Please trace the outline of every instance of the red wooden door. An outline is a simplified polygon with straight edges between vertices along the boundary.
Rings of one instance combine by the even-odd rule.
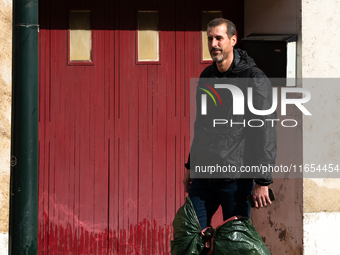
[[[185,195],[182,183],[186,158],[190,148],[189,125],[189,83],[191,77],[197,77],[207,64],[201,62],[201,13],[205,10],[221,10],[224,17],[228,17],[239,26],[239,36],[243,35],[243,6],[240,1],[215,1],[213,6],[203,1],[135,1],[131,0],[117,1],[102,0],[92,1],[41,1],[39,9],[40,28],[39,39],[40,59],[39,170],[39,254],[169,254],[172,235],[172,221],[178,208],[183,204]],[[91,10],[92,20],[92,65],[68,65],[69,10]],[[159,10],[159,63],[140,64],[136,63],[137,10]]]

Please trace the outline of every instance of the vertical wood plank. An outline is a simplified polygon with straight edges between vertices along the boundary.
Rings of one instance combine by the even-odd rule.
[[[51,107],[50,113],[51,117],[51,127],[53,135],[51,136],[50,145],[49,158],[50,156],[49,191],[49,247],[49,253],[54,254],[57,252],[58,248],[57,244],[58,240],[57,230],[55,222],[56,222],[55,199],[55,178],[56,180],[55,171],[55,157],[56,149],[55,151],[56,144],[55,133],[56,131],[55,126],[56,122],[57,100],[58,87],[56,74],[55,74],[57,67],[57,58],[58,54],[57,43],[57,30],[51,30]],[[55,6],[53,6],[51,13],[51,29],[55,24],[56,16]]]

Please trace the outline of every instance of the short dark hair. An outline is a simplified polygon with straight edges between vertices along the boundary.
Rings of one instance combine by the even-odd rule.
[[[236,28],[235,24],[231,21],[227,19],[221,18],[215,18],[208,23],[207,28],[213,28],[219,26],[223,24],[225,24],[227,28],[227,33],[229,40],[232,36],[236,35]]]

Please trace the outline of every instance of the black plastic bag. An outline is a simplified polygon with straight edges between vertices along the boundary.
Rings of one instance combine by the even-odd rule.
[[[266,255],[270,255],[269,250],[263,242],[261,237],[254,227],[249,218],[243,217],[237,220],[232,220],[227,222],[218,228],[217,227],[215,238],[214,236],[213,253],[215,255]]]
[[[171,255],[199,255],[202,251],[204,247],[204,243],[203,236],[201,232],[201,228],[197,217],[195,212],[191,201],[188,196],[185,203],[177,212],[175,218],[173,222],[174,234],[174,240],[171,241]]]

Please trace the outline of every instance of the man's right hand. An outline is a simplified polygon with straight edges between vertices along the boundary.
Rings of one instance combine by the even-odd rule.
[[[185,192],[189,193],[190,185],[191,187],[192,179],[190,177],[190,169],[187,169],[187,170],[184,177],[183,181],[184,187]]]

